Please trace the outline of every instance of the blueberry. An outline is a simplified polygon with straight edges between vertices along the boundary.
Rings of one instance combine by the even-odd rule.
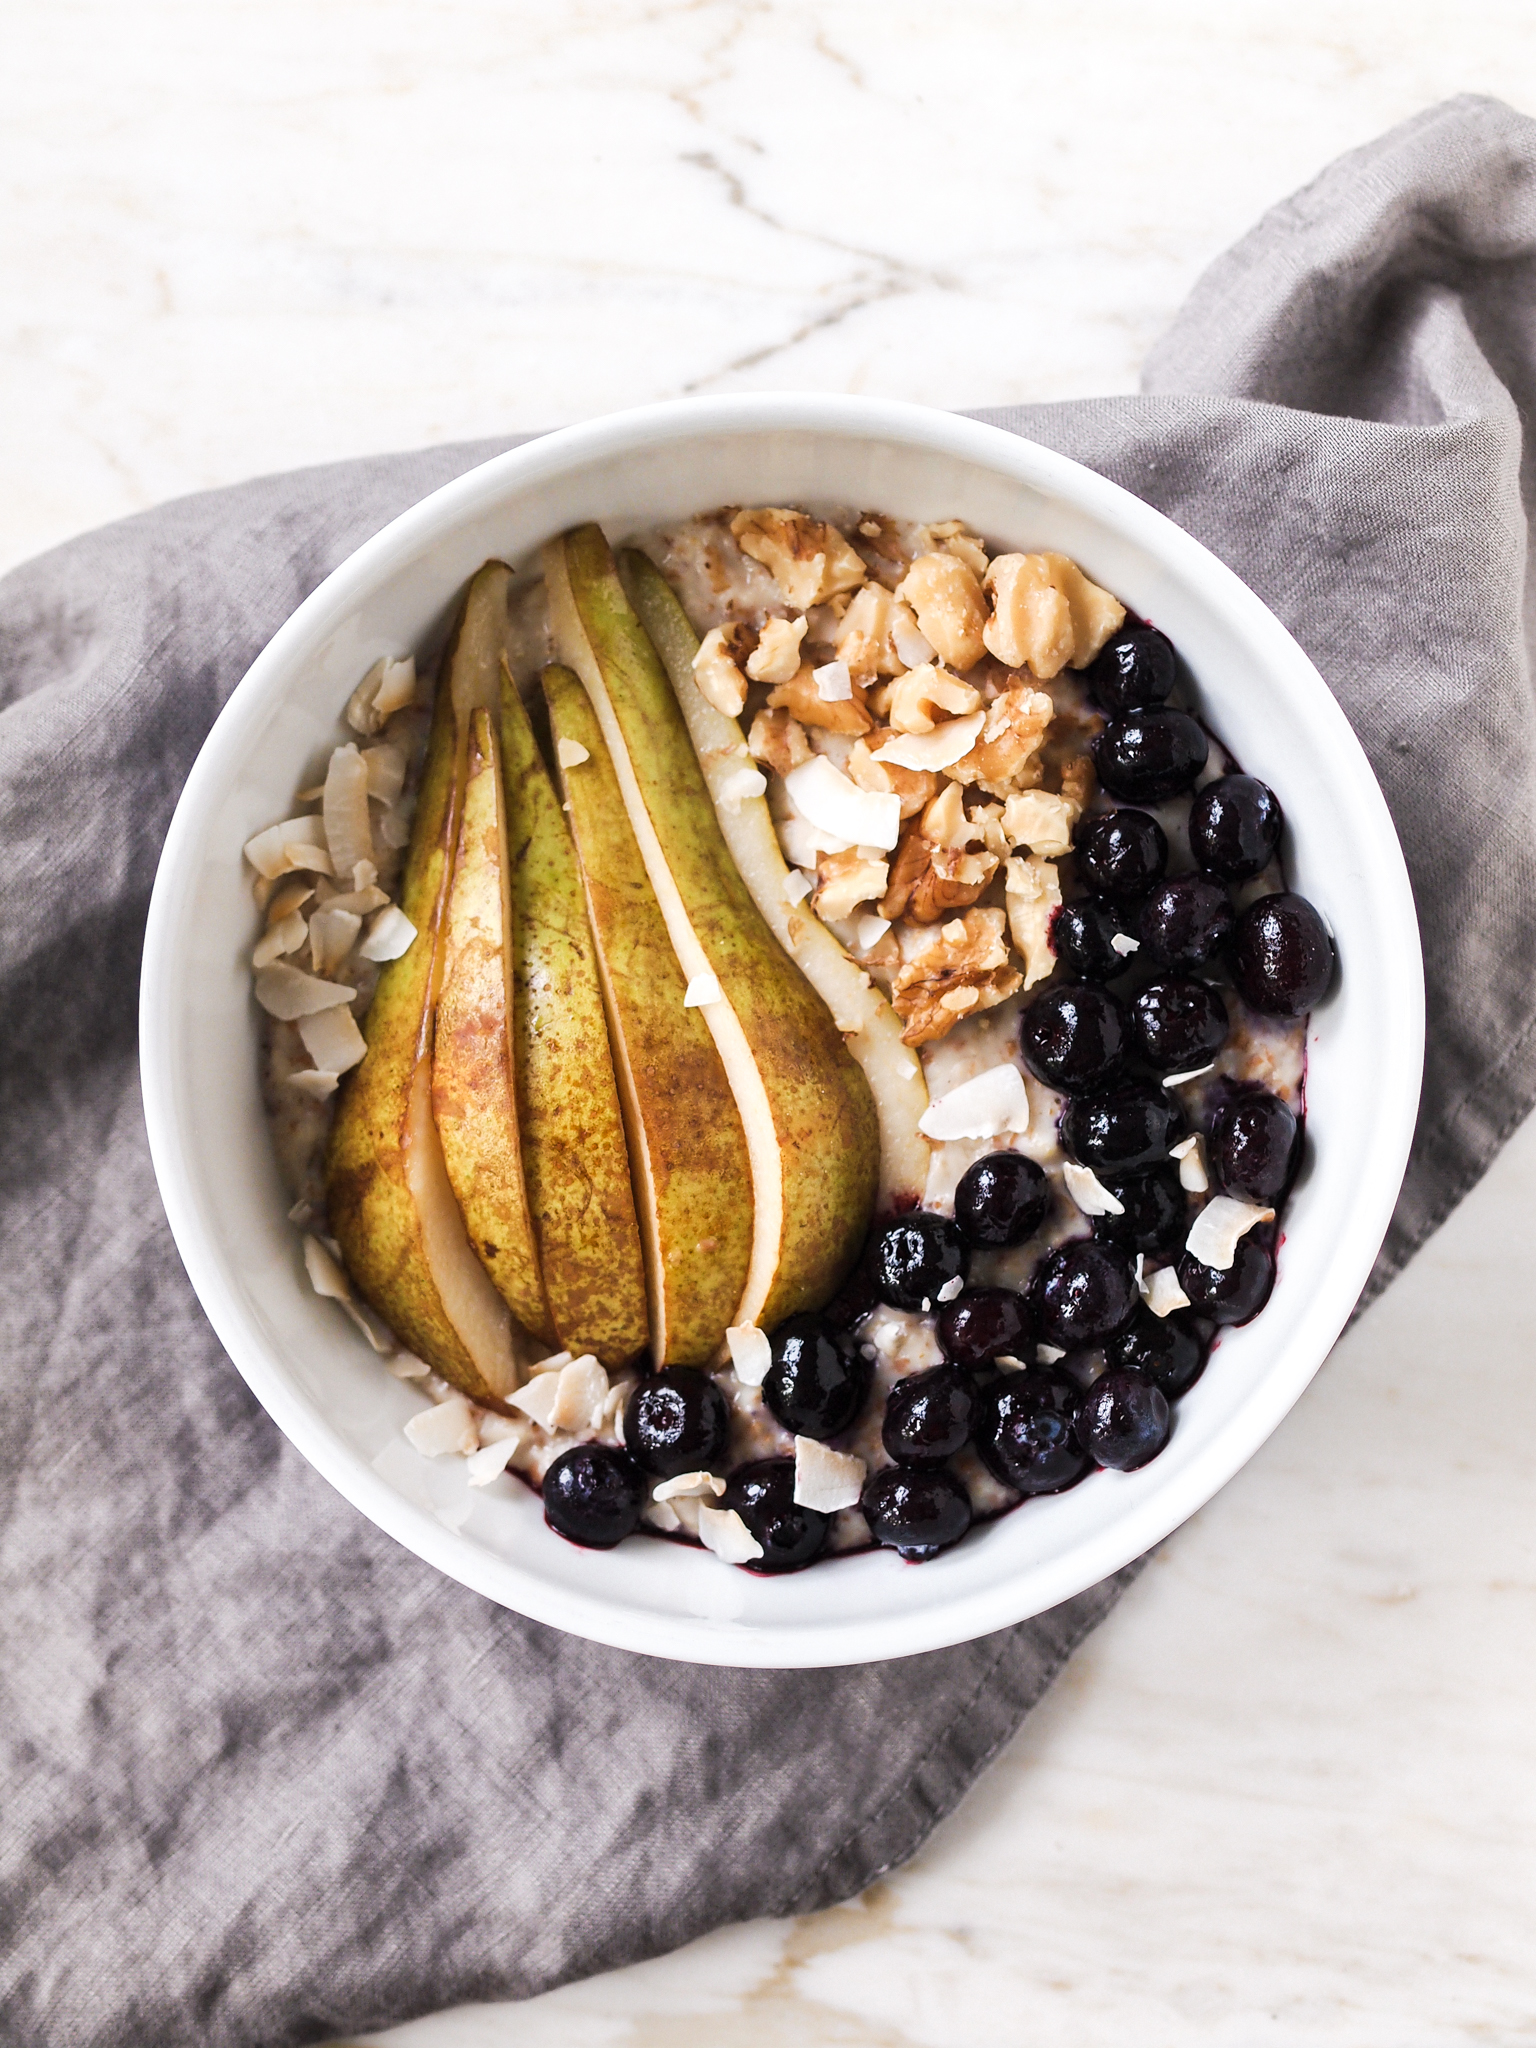
[[[947,1357],[965,1366],[980,1366],[1001,1354],[1018,1355],[1028,1342],[1030,1316],[1024,1296],[1003,1287],[970,1288],[940,1308],[937,1330],[939,1341]]]
[[[734,1510],[762,1547],[765,1555],[745,1568],[761,1575],[800,1571],[818,1558],[828,1542],[829,1518],[820,1511],[800,1505],[794,1500],[795,1462],[791,1459],[768,1459],[741,1467],[731,1475],[719,1505],[726,1510]]]
[[[1000,1378],[984,1395],[974,1432],[977,1450],[988,1469],[999,1482],[1025,1495],[1055,1494],[1072,1486],[1088,1472],[1091,1462],[1077,1439],[1075,1423],[1082,1392],[1070,1375],[1056,1369],[1032,1369]]]
[[[1122,712],[1163,702],[1171,693],[1176,683],[1176,661],[1173,647],[1164,635],[1150,627],[1126,627],[1112,637],[1086,671],[1086,679],[1096,700],[1109,712]]]
[[[1226,1039],[1229,1022],[1225,1003],[1219,990],[1197,978],[1167,975],[1144,986],[1129,1005],[1132,1040],[1135,1051],[1159,1075],[1195,1071],[1211,1062]]]
[[[1166,1162],[1170,1147],[1184,1132],[1184,1114],[1176,1098],[1159,1088],[1136,1084],[1107,1094],[1069,1100],[1057,1125],[1064,1148],[1079,1163],[1101,1173],[1116,1175],[1135,1173]]]
[[[673,1366],[640,1380],[631,1395],[624,1411],[623,1434],[627,1449],[643,1471],[662,1478],[708,1468],[724,1454],[729,1436],[729,1412],[723,1393],[710,1375],[695,1367]]]
[[[1172,1413],[1166,1395],[1150,1380],[1128,1368],[1112,1368],[1104,1372],[1088,1390],[1077,1418],[1077,1431],[1085,1449],[1099,1466],[1117,1470],[1134,1470],[1148,1463],[1165,1446],[1171,1429]]]
[[[1193,800],[1189,821],[1191,850],[1201,867],[1227,881],[1240,881],[1259,874],[1276,855],[1283,825],[1283,813],[1274,792],[1256,778],[1238,773],[1218,778],[1199,791]]]
[[[598,1549],[612,1548],[638,1527],[645,1491],[644,1479],[632,1459],[620,1451],[595,1443],[581,1443],[560,1455],[547,1468],[542,1485],[545,1521],[556,1533],[581,1546]]]
[[[1046,1174],[1036,1162],[1019,1153],[1008,1151],[985,1155],[973,1163],[960,1178],[955,1194],[955,1220],[965,1243],[972,1248],[1005,1247],[1023,1243],[1038,1229],[1050,1205],[1050,1185]]]
[[[1110,1178],[1101,1183],[1121,1202],[1124,1214],[1093,1218],[1093,1235],[1132,1253],[1170,1253],[1187,1235],[1189,1205],[1175,1169],[1166,1166],[1116,1179]]]
[[[822,1311],[823,1317],[838,1331],[852,1331],[879,1303],[876,1269],[875,1244],[871,1238],[865,1245],[858,1261],[850,1272],[837,1293]]]
[[[816,1314],[800,1313],[779,1324],[770,1337],[772,1361],[761,1390],[768,1408],[785,1429],[823,1442],[850,1426],[866,1404],[874,1370],[856,1342],[847,1334],[835,1332]]]
[[[1050,925],[1050,943],[1057,957],[1068,972],[1083,982],[1102,983],[1126,973],[1131,963],[1129,956],[1113,947],[1112,939],[1125,934],[1124,924],[1111,905],[1092,897],[1062,907],[1055,915]]]
[[[1219,1324],[1241,1324],[1253,1318],[1267,1302],[1274,1280],[1273,1252],[1251,1232],[1238,1240],[1232,1267],[1223,1273],[1185,1254],[1178,1260],[1178,1279],[1195,1312]]]
[[[1209,743],[1203,727],[1186,712],[1163,707],[1129,711],[1112,719],[1091,745],[1101,784],[1112,795],[1134,803],[1159,803],[1191,788],[1207,761]]]
[[[1107,1366],[1140,1372],[1172,1399],[1184,1393],[1199,1377],[1206,1360],[1206,1345],[1187,1318],[1176,1313],[1160,1318],[1144,1307],[1129,1328],[1109,1341],[1103,1349]]]
[[[972,1432],[979,1397],[971,1374],[956,1364],[946,1364],[897,1380],[888,1395],[882,1426],[882,1442],[888,1455],[902,1465],[939,1465],[963,1449]]]
[[[1189,874],[1161,884],[1143,904],[1137,931],[1149,961],[1161,967],[1198,968],[1231,940],[1238,921],[1224,885],[1202,874]]]
[[[950,1471],[941,1467],[932,1469],[891,1466],[870,1476],[860,1503],[876,1542],[912,1562],[926,1561],[960,1540],[971,1525],[972,1506],[964,1484]]]
[[[1094,816],[1079,827],[1074,846],[1081,873],[1095,892],[1121,905],[1138,901],[1165,875],[1169,846],[1161,826],[1148,813],[1128,807]]]
[[[884,1226],[874,1244],[876,1284],[880,1299],[893,1308],[923,1312],[935,1304],[943,1286],[957,1276],[964,1279],[969,1270],[969,1250],[955,1221],[931,1212],[914,1211]]]
[[[1297,1017],[1312,1009],[1326,992],[1333,975],[1334,947],[1327,929],[1313,905],[1298,894],[1283,892],[1264,897],[1250,906],[1238,920],[1232,948],[1233,976],[1242,995],[1253,1008],[1270,1014]]]
[[[1046,1257],[1036,1271],[1031,1284],[1031,1302],[1040,1339],[1066,1350],[1099,1345],[1130,1323],[1141,1300],[1130,1260],[1115,1247],[1091,1238],[1072,1241]]]
[[[1272,1094],[1260,1093],[1237,1098],[1220,1108],[1212,1120],[1207,1140],[1207,1155],[1213,1181],[1222,1192],[1260,1206],[1275,1206],[1291,1180],[1299,1148],[1298,1121],[1285,1103]]]
[[[1062,1091],[1079,1092],[1100,1087],[1115,1074],[1123,1062],[1127,1037],[1125,1012],[1116,998],[1104,990],[1079,983],[1045,988],[1025,1011],[1019,1032],[1024,1061],[1037,1078]]]

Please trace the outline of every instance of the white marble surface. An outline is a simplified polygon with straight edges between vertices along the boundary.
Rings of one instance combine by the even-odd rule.
[[[0,108],[0,568],[97,521],[265,468],[550,423],[682,390],[788,385],[876,391],[959,405],[1133,388],[1142,352],[1208,258],[1333,155],[1452,91],[1491,90],[1536,113],[1536,47],[1527,0],[1084,1],[1070,8],[1034,0],[576,0],[228,0],[17,0],[5,13]],[[914,1863],[855,1904],[791,1924],[760,1923],[524,2006],[448,2014],[379,2037],[400,2048],[651,2048],[700,2037],[764,2048],[797,2043],[1243,2048],[1267,2038],[1328,2048],[1423,2048],[1532,2039],[1536,1999],[1536,1492],[1532,1485],[1536,1129],[1527,1129],[1414,1269],[1362,1323],[1267,1449],[1160,1557],[987,1778]]]

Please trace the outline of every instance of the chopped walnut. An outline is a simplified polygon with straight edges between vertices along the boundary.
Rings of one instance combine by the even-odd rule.
[[[1079,805],[1066,796],[1053,794],[1042,789],[1034,789],[1007,797],[1002,814],[1002,830],[1011,847],[1023,846],[1035,853],[1056,859],[1071,849],[1073,828],[1080,813]]]
[[[860,516],[857,531],[864,545],[860,551],[868,567],[868,574],[892,591],[905,575],[913,556],[906,537],[911,528],[904,529],[901,523],[885,515],[865,513]]]
[[[998,856],[988,851],[976,853],[934,846],[924,841],[928,848],[928,862],[913,884],[905,914],[916,923],[929,926],[975,903],[991,881],[999,866]]]
[[[763,710],[756,715],[749,730],[747,742],[749,754],[783,777],[812,757],[812,750],[803,727],[787,710]]]
[[[705,637],[693,659],[693,673],[701,693],[714,708],[729,717],[738,718],[746,702],[747,683],[740,666],[748,641],[756,638],[749,628],[736,624],[712,629]]]
[[[1089,581],[1068,557],[1054,553],[1003,555],[991,562],[986,581],[994,609],[983,633],[987,650],[1011,668],[1026,665],[1040,680],[1050,680],[1065,667],[1084,668],[1125,620],[1124,608],[1108,593]]]
[[[968,566],[979,582],[985,577],[989,564],[985,549],[975,537],[962,531],[943,537],[944,550],[954,555]]]
[[[974,908],[936,929],[921,950],[898,970],[892,982],[892,1004],[907,1025],[902,1038],[907,1045],[919,1045],[945,1036],[964,1016],[997,1006],[1021,986],[1021,976],[1009,963],[1003,910]]]
[[[1058,870],[1052,862],[1035,854],[1025,858],[1012,857],[1005,864],[1005,889],[1008,923],[1015,944],[1026,963],[1023,985],[1026,990],[1052,973],[1056,958],[1049,936],[1052,919],[1061,902]]]
[[[946,663],[962,672],[974,666],[985,653],[984,631],[987,614],[980,583],[965,562],[948,553],[930,553],[918,556],[895,594],[912,607],[923,635]]]
[[[828,700],[819,693],[812,664],[801,664],[793,678],[772,691],[768,699],[769,709],[786,709],[803,725],[833,732],[863,734],[871,731],[874,721],[865,704],[863,686],[855,680],[848,698]]]
[[[823,920],[841,920],[849,917],[859,904],[881,898],[887,889],[888,867],[886,861],[866,858],[855,848],[842,853],[824,854],[818,864],[819,885],[812,899],[812,907]]]
[[[884,691],[884,715],[895,731],[913,734],[930,733],[938,722],[933,713],[935,709],[950,715],[963,715],[976,710],[981,702],[980,693],[973,687],[946,673],[935,664],[927,664],[900,675]]]
[[[887,729],[875,728],[867,737],[857,740],[849,755],[845,771],[859,788],[882,794],[894,793],[899,797],[901,819],[914,817],[933,798],[940,779],[934,771],[907,769],[892,763],[879,762],[872,758],[872,749],[884,743],[891,735]]]
[[[855,595],[844,616],[835,647],[837,657],[846,663],[855,677],[868,681],[879,675],[893,676],[904,666],[891,639],[894,612],[897,608],[891,592],[879,583],[866,583]]]
[[[751,680],[779,684],[791,680],[800,667],[800,647],[806,631],[806,620],[769,617],[763,624],[756,648],[746,661],[746,674]]]
[[[919,830],[931,846],[964,850],[984,837],[982,830],[967,816],[960,785],[947,781],[939,793],[923,812]]]
[[[985,726],[972,750],[945,771],[952,779],[965,784],[975,784],[988,793],[1002,798],[1016,790],[1038,786],[1043,776],[1038,754],[1055,711],[1050,695],[1022,685],[1005,691],[989,707]]]
[[[886,892],[878,906],[881,917],[893,921],[904,914],[918,880],[927,871],[931,846],[923,836],[918,821],[914,818],[905,827],[890,862]]]
[[[788,509],[771,507],[739,512],[731,521],[731,530],[743,552],[766,566],[791,605],[802,612],[866,581],[866,565],[842,534],[828,523]]]

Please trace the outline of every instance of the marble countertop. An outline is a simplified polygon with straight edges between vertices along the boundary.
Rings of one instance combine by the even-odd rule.
[[[1141,356],[1208,259],[1332,156],[1453,91],[1487,90],[1536,112],[1536,47],[1525,2],[1237,0],[1092,0],[1068,9],[1026,0],[580,0],[561,8],[518,0],[267,0],[193,15],[182,0],[56,0],[11,14],[0,94],[0,569],[101,520],[251,473],[380,449],[555,424],[629,402],[693,391],[784,386],[878,392],[959,406],[1133,389]],[[1527,1128],[1412,1269],[1350,1335],[1284,1427],[1227,1490],[1170,1542],[984,1780],[914,1862],[852,1904],[791,1923],[756,1923],[528,2004],[439,2015],[377,2038],[395,2048],[637,2048],[707,2036],[754,2048],[800,2043],[1243,2048],[1261,2038],[1339,2048],[1425,2048],[1530,2038],[1536,2009],[1536,1498],[1527,1446],[1536,1440],[1536,1312],[1527,1220],[1536,1212],[1536,1126]]]

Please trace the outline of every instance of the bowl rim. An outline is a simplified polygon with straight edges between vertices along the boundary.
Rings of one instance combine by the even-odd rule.
[[[1407,869],[1385,801],[1357,737],[1315,666],[1262,600],[1220,559],[1162,513],[1089,467],[999,425],[900,400],[769,391],[666,401],[601,416],[524,443],[475,466],[417,501],[356,548],[286,619],[235,687],[198,752],[165,837],[147,918],[140,988],[140,1064],[144,1114],[154,1172],[178,1250],[215,1335],[269,1416],[320,1474],[378,1527],[450,1577],[535,1620],[624,1650],[712,1664],[774,1669],[840,1665],[918,1654],[971,1640],[1046,1611],[1140,1557],[1211,1499],[1262,1445],[1303,1392],[1349,1318],[1391,1218],[1411,1145],[1423,1071],[1424,995],[1418,926]],[[1240,639],[1311,679],[1317,716],[1375,855],[1368,882],[1375,911],[1390,928],[1397,1028],[1372,1076],[1380,1114],[1372,1170],[1350,1224],[1355,1257],[1334,1261],[1308,1307],[1307,1344],[1293,1343],[1175,1484],[1148,1496],[1057,1556],[917,1614],[809,1627],[788,1623],[729,1630],[703,1615],[664,1614],[560,1585],[450,1529],[376,1473],[283,1369],[225,1282],[212,1230],[193,1193],[171,1055],[173,1013],[180,998],[175,939],[226,758],[294,650],[336,629],[371,590],[461,523],[572,469],[659,443],[780,428],[841,439],[892,441],[978,465],[1059,497],[1123,534],[1198,587],[1201,601]]]

